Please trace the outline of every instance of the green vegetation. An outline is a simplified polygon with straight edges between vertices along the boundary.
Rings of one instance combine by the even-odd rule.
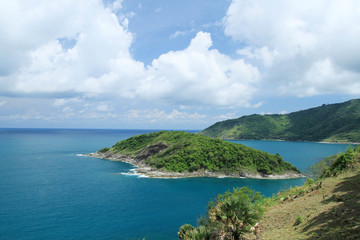
[[[307,169],[307,173],[313,178],[318,179],[316,180],[322,179],[326,177],[333,176],[335,176],[345,169],[347,169],[355,160],[356,162],[356,156],[359,156],[360,152],[360,147],[355,148],[351,147],[348,147],[345,151],[344,153],[339,153],[339,154],[324,158],[324,159],[315,164],[311,166]]]
[[[348,148],[345,152],[334,155],[323,160],[311,167],[317,173],[316,180],[308,179],[306,183],[300,187],[294,187],[278,193],[276,197],[271,198],[264,201],[267,208],[262,220],[260,222],[264,229],[262,236],[265,239],[317,239],[321,240],[330,239],[360,239],[360,204],[359,200],[360,194],[360,146],[355,148]]]
[[[210,202],[208,209],[208,215],[200,221],[199,227],[195,228],[188,224],[183,225],[179,230],[179,238],[182,240],[207,239],[240,239],[246,233],[256,230],[255,225],[262,215],[263,213],[262,201],[263,199],[260,193],[252,191],[248,188],[244,187],[235,189],[231,192],[227,192],[224,194],[218,196],[215,202]]]
[[[300,216],[298,216],[295,221],[294,226],[296,226],[302,223],[303,221],[302,217]]]
[[[185,172],[206,171],[225,174],[234,173],[238,174],[245,173],[280,174],[291,172],[299,173],[298,169],[282,159],[280,155],[274,155],[247,147],[243,145],[232,143],[226,141],[180,131],[162,131],[153,133],[135,136],[117,143],[106,152],[112,154],[117,153],[129,156],[140,162],[144,163],[154,168],[175,172]]]
[[[270,198],[262,198],[259,194],[245,188],[235,189],[233,193],[228,192],[218,196],[215,203],[210,203],[207,216],[199,221],[199,226],[196,228],[188,224],[183,225],[179,231],[179,238],[183,240],[194,239],[266,239],[271,240],[304,239],[313,240],[342,239],[360,239],[360,150],[360,146],[353,148],[349,148],[344,152],[327,158],[326,163],[316,164],[313,168],[319,173],[316,180],[309,178],[303,186],[295,187],[282,191]]]
[[[104,147],[106,148],[104,148],[98,151],[101,153],[104,153],[108,151],[110,148]]]
[[[276,114],[266,115],[251,115],[216,123],[199,133],[199,134],[216,138],[231,139],[266,139],[279,140],[302,141],[318,141],[341,142],[360,142],[360,99],[355,99],[343,103],[326,105],[310,109],[283,115]]]

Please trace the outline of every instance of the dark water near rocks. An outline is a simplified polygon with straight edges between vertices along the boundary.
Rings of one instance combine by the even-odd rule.
[[[267,196],[289,187],[302,184],[305,179],[271,180],[194,178],[188,179],[152,179],[120,175],[133,167],[129,164],[85,157],[78,154],[93,152],[104,147],[111,146],[120,140],[138,134],[151,132],[153,130],[80,130],[58,129],[0,129],[0,239],[151,239],[177,239],[177,230],[183,224],[188,223],[196,225],[197,219],[206,212],[207,203],[218,194],[235,187],[248,186]],[[278,153],[302,171],[315,162],[327,156],[343,151],[347,145],[297,142],[247,141],[233,141],[242,144],[273,153]]]

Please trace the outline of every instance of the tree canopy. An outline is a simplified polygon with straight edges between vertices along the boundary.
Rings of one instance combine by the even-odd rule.
[[[277,154],[275,155],[250,148],[240,144],[231,143],[220,139],[213,139],[208,137],[181,131],[160,131],[154,133],[139,135],[119,142],[109,149],[101,150],[110,153],[118,153],[129,156],[154,168],[175,172],[188,172],[201,171],[220,172],[224,174],[238,172],[253,172],[265,174],[281,174],[285,172],[294,172],[299,173],[299,170],[287,162],[283,160],[281,156]]]

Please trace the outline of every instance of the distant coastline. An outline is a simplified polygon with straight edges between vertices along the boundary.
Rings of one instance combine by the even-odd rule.
[[[125,174],[128,175],[141,175],[150,178],[158,178],[169,179],[184,178],[201,177],[224,178],[239,178],[262,179],[288,179],[301,178],[305,177],[305,175],[293,172],[290,172],[282,174],[272,174],[268,175],[257,173],[250,173],[246,172],[226,174],[222,173],[218,173],[207,171],[185,172],[172,172],[156,169],[153,168],[128,156],[119,154],[107,155],[109,154],[98,152],[85,154],[82,155],[96,158],[105,159],[112,161],[119,161],[131,164],[137,168]]]
[[[279,139],[289,141],[306,141],[332,143],[360,144],[360,127],[359,123],[360,113],[360,99],[354,99],[342,103],[330,104],[323,104],[321,106],[286,114],[264,114],[266,115],[255,114],[244,116],[215,123],[207,128],[198,133],[201,135],[215,138],[232,139]]]
[[[319,141],[321,142],[316,142],[318,143],[333,144],[343,144],[356,145],[360,145],[360,143],[358,142],[333,142],[323,141]]]
[[[316,143],[333,144],[343,144],[356,145],[360,145],[360,142],[346,142],[338,141],[334,142],[330,141],[303,141],[299,140],[295,141],[288,140],[276,139],[244,139],[226,138],[221,138],[219,139],[226,140],[243,141],[269,141],[286,142],[303,142]]]

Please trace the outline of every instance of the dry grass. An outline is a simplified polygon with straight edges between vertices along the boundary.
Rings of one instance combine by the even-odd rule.
[[[321,240],[336,239],[346,240],[350,239],[360,239],[360,166],[358,164],[351,169],[335,177],[323,179],[321,187],[317,188],[315,184],[311,185],[305,185],[284,193],[284,194],[300,192],[296,198],[292,199],[293,196],[289,196],[289,199],[281,203],[278,196],[276,204],[267,209],[260,223],[262,227],[261,239],[267,240],[274,239],[282,239],[286,240],[293,239]],[[248,236],[249,240],[255,237]]]

